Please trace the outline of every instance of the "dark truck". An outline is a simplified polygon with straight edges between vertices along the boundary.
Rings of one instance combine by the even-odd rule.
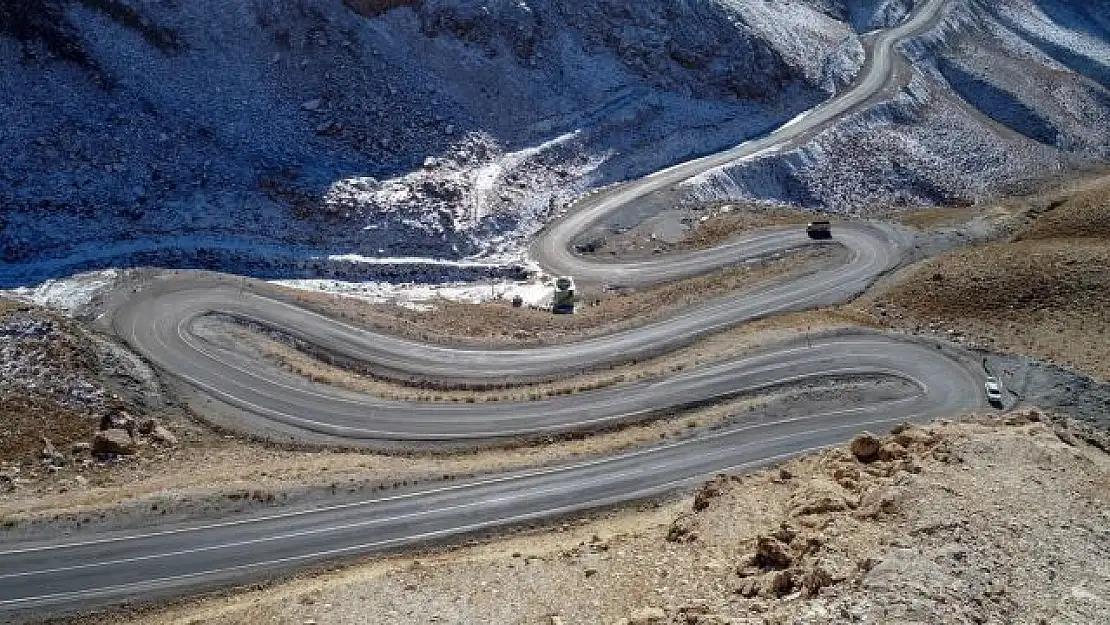
[[[827,220],[816,220],[808,223],[806,230],[808,237],[815,239],[828,239],[832,237],[831,228],[831,223]]]
[[[572,278],[568,276],[563,276],[556,280],[552,304],[552,312],[556,314],[574,314],[576,311],[576,301],[577,301],[575,284]]]

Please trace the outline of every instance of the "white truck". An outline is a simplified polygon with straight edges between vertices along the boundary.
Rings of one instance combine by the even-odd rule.
[[[1003,396],[1001,384],[997,378],[993,377],[988,377],[984,384],[985,393],[990,404],[996,406],[1002,406],[1003,402]]]

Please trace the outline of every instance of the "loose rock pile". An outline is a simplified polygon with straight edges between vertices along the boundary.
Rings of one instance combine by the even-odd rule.
[[[932,430],[904,423],[893,429],[890,436],[882,437],[866,432],[855,437],[846,450],[832,450],[822,457],[822,472],[797,485],[787,503],[785,514],[777,526],[757,536],[750,546],[751,552],[741,558],[735,569],[736,576],[735,593],[747,598],[776,598],[796,593],[814,597],[824,588],[864,575],[870,566],[869,562],[846,562],[824,548],[828,539],[822,532],[831,515],[849,514],[860,520],[874,519],[897,513],[901,500],[901,488],[892,480],[899,474],[920,474],[922,458],[947,459],[947,447]],[[694,496],[693,515],[678,516],[668,531],[667,541],[692,543],[698,540],[697,515],[709,509],[734,478],[720,477],[703,486]],[[790,468],[782,468],[777,478],[784,482],[797,481]]]
[[[156,420],[139,416],[159,403],[157,383],[116,352],[115,348],[81,328],[73,321],[47,310],[0,299],[0,477],[0,492],[32,487],[35,483],[47,488],[67,488],[87,482],[86,470],[110,466],[122,458],[134,457],[144,448],[165,450],[178,445],[178,438],[168,426]]]
[[[124,411],[113,415],[106,415],[102,418],[99,431],[94,434],[91,443],[91,453],[100,456],[109,456],[130,455],[136,453],[138,447],[145,437],[146,441],[166,446],[175,446],[178,442],[176,436],[166,427],[153,418],[144,420],[140,423]]]

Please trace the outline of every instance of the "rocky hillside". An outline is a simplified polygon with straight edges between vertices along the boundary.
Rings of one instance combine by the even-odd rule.
[[[195,602],[148,614],[94,619],[95,623],[122,622],[156,625],[195,623],[448,623],[676,625],[866,623],[1102,623],[1110,619],[1107,520],[1110,516],[1110,464],[1106,436],[1025,410],[1003,422],[986,419],[899,429],[887,436],[860,436],[851,446],[791,461],[780,467],[746,476],[721,476],[678,504],[560,525],[550,532],[537,532],[444,552],[394,558],[234,596]]]
[[[823,81],[852,72],[830,61],[838,45],[855,40],[850,27],[812,9],[797,5],[784,23],[766,9],[742,19],[744,4],[704,0],[692,3],[542,0],[488,3],[467,1],[262,3],[248,0],[177,3],[112,0],[48,0],[27,11],[0,11],[0,105],[10,113],[0,134],[0,150],[21,156],[0,175],[3,261],[9,265],[44,263],[29,279],[126,257],[177,264],[226,262],[237,257],[299,259],[328,252],[384,256],[426,255],[455,258],[480,251],[498,234],[536,227],[552,205],[592,184],[640,173],[764,130],[827,96]],[[779,42],[782,29],[790,29],[789,44]],[[171,246],[178,256],[157,254]]]
[[[685,184],[687,196],[693,200],[744,199],[792,202],[833,212],[865,213],[877,206],[905,206],[965,203],[1081,162],[1104,161],[1110,154],[1110,33],[1105,16],[1094,16],[1089,3],[1065,0],[1004,0],[992,3],[958,0],[949,4],[943,24],[931,33],[903,47],[913,64],[904,70],[907,87],[888,101],[880,102],[852,116],[797,149],[743,165],[722,168]]]
[[[70,318],[44,309],[0,298],[0,502],[11,492],[43,481],[53,484],[88,484],[88,474],[122,461],[141,459],[177,444],[177,436],[157,419],[167,404],[152,371],[136,357],[108,341],[90,333]]]
[[[1106,380],[1110,379],[1110,343],[1105,339],[1110,330],[1110,178],[1103,177],[1066,192],[1035,198],[1011,240],[953,250],[921,265],[895,285],[860,304],[879,324],[902,328],[927,329],[998,352],[1026,354]]]
[[[0,7],[0,105],[5,111],[0,150],[15,157],[0,173],[0,286],[25,284],[91,267],[145,263],[217,267],[263,276],[311,274],[310,259],[421,256],[451,259],[519,253],[521,240],[571,197],[592,186],[633,176],[758,135],[842,89],[862,63],[860,32],[893,23],[905,15],[911,0],[739,0],[641,1],[332,0],[273,3],[255,1],[43,0],[24,7]],[[947,25],[913,49],[916,80],[899,99],[849,121],[793,155],[727,174],[727,183],[699,184],[692,196],[709,198],[738,195],[823,207],[895,197],[928,202],[966,197],[1041,166],[1105,152],[1105,19],[1086,20],[1079,0],[1009,0],[989,5],[955,0]]]

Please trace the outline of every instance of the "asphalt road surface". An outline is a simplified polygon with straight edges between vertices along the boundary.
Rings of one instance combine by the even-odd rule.
[[[792,281],[715,300],[676,317],[625,332],[555,348],[478,350],[434,346],[364,331],[242,290],[233,282],[198,276],[173,277],[151,283],[114,314],[113,323],[120,336],[164,371],[260,422],[280,424],[286,430],[363,442],[402,441],[414,444],[485,440],[596,428],[776,385],[834,377],[884,377],[902,380],[910,390],[904,396],[791,417],[746,416],[723,428],[625,454],[402,493],[373,500],[190,525],[172,525],[122,533],[86,531],[36,544],[0,535],[0,618],[18,618],[195,591],[200,588],[264,577],[338,557],[386,550],[669,492],[718,472],[755,467],[834,444],[865,428],[880,430],[904,420],[920,420],[980,407],[979,377],[973,368],[934,346],[861,332],[772,347],[742,360],[696,368],[663,380],[526,403],[428,405],[388,401],[303,382],[197,337],[194,324],[206,314],[224,313],[270,325],[326,349],[407,375],[470,381],[551,377],[666,351],[702,335],[757,317],[842,301],[856,295],[901,259],[903,241],[896,230],[875,225],[838,226],[835,239],[851,251],[848,262]],[[944,0],[929,0],[903,26],[874,35],[864,74],[852,90],[796,119],[769,136],[592,196],[542,233],[534,255],[549,272],[600,281],[635,284],[694,275],[753,256],[810,244],[802,233],[781,229],[756,233],[713,250],[628,264],[594,262],[571,253],[573,238],[612,211],[713,167],[787,146],[872,98],[891,81],[895,42],[934,23]]]
[[[288,377],[237,361],[234,354],[203,345],[194,335],[194,325],[202,316],[217,313],[252,321],[280,331],[333,354],[401,375],[476,384],[553,377],[657,355],[688,343],[698,337],[755,318],[786,311],[806,309],[845,301],[859,293],[902,258],[899,231],[869,223],[837,227],[837,242],[851,250],[846,264],[826,268],[793,281],[738,292],[693,308],[671,318],[623,332],[570,344],[524,349],[482,349],[445,347],[368,331],[242,289],[237,280],[190,274],[168,276],[149,284],[113,315],[115,332],[154,363],[210,393],[249,410],[258,402],[237,401],[243,390],[264,383],[271,389],[295,384]],[[693,254],[693,259],[676,258],[673,265],[692,275],[774,251],[814,244],[800,228],[759,232],[722,247],[728,253]]]
[[[899,422],[921,420],[980,405],[978,383],[966,368],[935,349],[880,337],[857,336],[825,341],[798,351],[826,362],[827,370],[847,374],[886,374],[906,379],[917,389],[903,398],[770,421],[755,416],[714,432],[629,453],[551,468],[510,474],[357,503],[198,526],[173,526],[126,534],[78,534],[65,541],[0,546],[0,610],[37,612],[87,606],[134,597],[146,598],[264,576],[340,556],[375,552],[515,523],[522,523],[672,491],[719,472],[752,468],[841,442],[861,429],[884,430]],[[792,375],[787,355],[739,367],[754,375]]]

